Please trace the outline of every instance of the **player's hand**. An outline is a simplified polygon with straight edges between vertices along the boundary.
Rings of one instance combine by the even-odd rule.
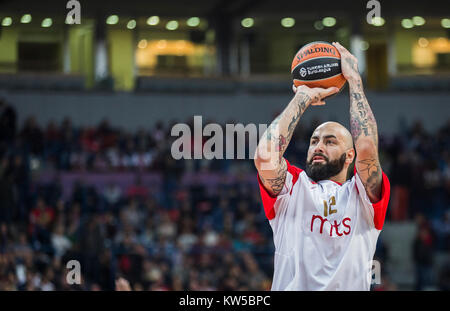
[[[331,87],[326,89],[324,88],[310,88],[304,85],[297,87],[295,85],[291,85],[294,92],[297,96],[301,94],[308,96],[310,99],[308,103],[309,104],[315,106],[319,106],[324,105],[326,104],[324,100],[325,98],[330,96],[338,92],[339,92],[339,88],[335,87]]]
[[[344,47],[339,43],[337,42],[333,42],[332,45],[336,47],[336,48],[339,52],[341,57],[341,68],[343,76],[344,76],[349,83],[352,82],[359,81],[361,78],[360,74],[358,70],[358,62],[357,58],[353,55]]]
[[[128,281],[125,279],[121,277],[115,281],[115,287],[116,291],[131,291],[131,287]]]

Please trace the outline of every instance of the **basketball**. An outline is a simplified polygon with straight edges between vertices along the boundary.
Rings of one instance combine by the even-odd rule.
[[[341,60],[339,51],[331,44],[327,42],[318,41],[307,44],[300,49],[295,56],[292,63],[291,70],[294,85],[297,87],[301,85],[305,85],[309,87],[319,87],[323,88],[336,87],[340,89],[345,85],[346,81],[341,71]]]

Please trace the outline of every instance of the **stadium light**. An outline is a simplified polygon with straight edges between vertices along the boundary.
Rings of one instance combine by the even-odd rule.
[[[363,51],[365,51],[369,49],[370,45],[367,41],[361,41],[360,44],[360,49]]]
[[[136,26],[136,20],[132,19],[133,20],[128,21],[127,25],[127,29],[130,29],[131,30],[135,28]]]
[[[286,17],[281,20],[281,24],[283,27],[290,28],[294,26],[295,24],[295,19],[290,17]]]
[[[165,49],[167,46],[167,41],[165,40],[159,40],[156,46],[159,49]]]
[[[20,19],[21,23],[22,23],[26,24],[31,22],[32,20],[32,16],[29,14],[25,14],[21,17],[21,21]]]
[[[138,44],[138,48],[143,49],[145,49],[147,47],[147,43],[148,44],[146,39],[141,39],[143,40],[140,40]]]
[[[342,27],[340,28],[336,31],[336,35],[339,37],[345,37],[349,35],[349,31],[346,27]]]
[[[441,19],[441,25],[442,27],[447,29],[450,28],[450,19],[448,18],[443,18],[445,19]]]
[[[1,25],[6,27],[11,25],[12,23],[12,18],[10,17],[5,17],[2,21]]]
[[[336,19],[333,17],[326,17],[324,18],[323,18],[322,22],[324,26],[329,27],[333,27],[336,23]]]
[[[190,17],[187,21],[187,25],[190,27],[195,27],[199,26],[200,22],[200,18],[196,17]]]
[[[178,27],[179,26],[178,21],[174,20],[169,21],[166,25],[166,29],[170,30],[173,31],[171,30],[176,30]]]
[[[425,24],[425,19],[423,17],[419,16],[414,16],[412,19],[414,25],[417,26],[421,26]]]
[[[382,26],[386,23],[385,22],[384,18],[380,17],[373,17],[372,20],[372,25],[378,27]]]
[[[109,25],[114,25],[118,23],[119,19],[120,18],[116,15],[112,15],[107,18],[106,23]]]
[[[314,24],[314,28],[317,30],[321,30],[325,28],[324,27],[322,21],[316,21]]]
[[[410,19],[402,19],[401,24],[403,28],[409,29],[414,27],[413,21]]]
[[[254,19],[249,17],[245,18],[241,20],[241,25],[246,28],[249,28],[253,26],[254,24]]]
[[[159,16],[152,16],[148,18],[146,22],[149,25],[154,26],[158,24],[159,24],[160,20]]]
[[[426,38],[422,37],[420,39],[419,37],[418,44],[421,48],[424,48],[428,46],[429,42]]]
[[[51,18],[46,18],[42,21],[41,26],[42,27],[46,28],[51,27],[53,22]]]

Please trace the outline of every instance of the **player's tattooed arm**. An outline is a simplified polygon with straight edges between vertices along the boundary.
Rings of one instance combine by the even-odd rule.
[[[286,161],[282,158],[293,135],[295,129],[302,115],[311,102],[311,96],[299,90],[284,111],[274,120],[263,134],[259,142],[255,155],[255,165],[258,170],[261,181],[269,192],[273,195],[277,195],[283,188],[286,176],[287,166]]]
[[[377,124],[373,113],[364,92],[362,80],[358,70],[357,59],[346,49],[338,43],[332,44],[339,50],[341,57],[341,67],[343,75],[348,81],[350,93],[350,124],[351,132],[357,155],[355,162],[356,168],[368,195],[372,202],[378,201],[381,196],[382,172],[378,156],[378,137]]]
[[[363,90],[362,84],[361,80],[349,82],[350,94],[350,125],[357,156],[355,162],[356,168],[368,195],[372,202],[376,202],[380,199],[381,195],[382,172],[378,157],[378,139],[377,126],[375,118]]]
[[[276,195],[282,190],[285,181],[287,166],[286,161],[282,158],[293,136],[296,127],[301,117],[309,105],[324,105],[322,99],[337,92],[337,88],[324,89],[318,88],[310,88],[303,86],[296,89],[296,94],[288,105],[278,117],[274,120],[263,134],[258,144],[254,158],[256,167],[259,173],[260,178],[266,188],[272,195]]]

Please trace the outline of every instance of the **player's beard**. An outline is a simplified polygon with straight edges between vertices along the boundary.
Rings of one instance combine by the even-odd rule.
[[[334,176],[338,175],[342,170],[344,166],[346,158],[346,153],[343,153],[339,159],[334,160],[330,161],[325,155],[321,154],[314,154],[309,162],[307,160],[306,167],[306,172],[309,177],[316,182],[329,179]],[[319,155],[323,157],[326,163],[321,163],[313,164],[313,159],[315,155]]]

